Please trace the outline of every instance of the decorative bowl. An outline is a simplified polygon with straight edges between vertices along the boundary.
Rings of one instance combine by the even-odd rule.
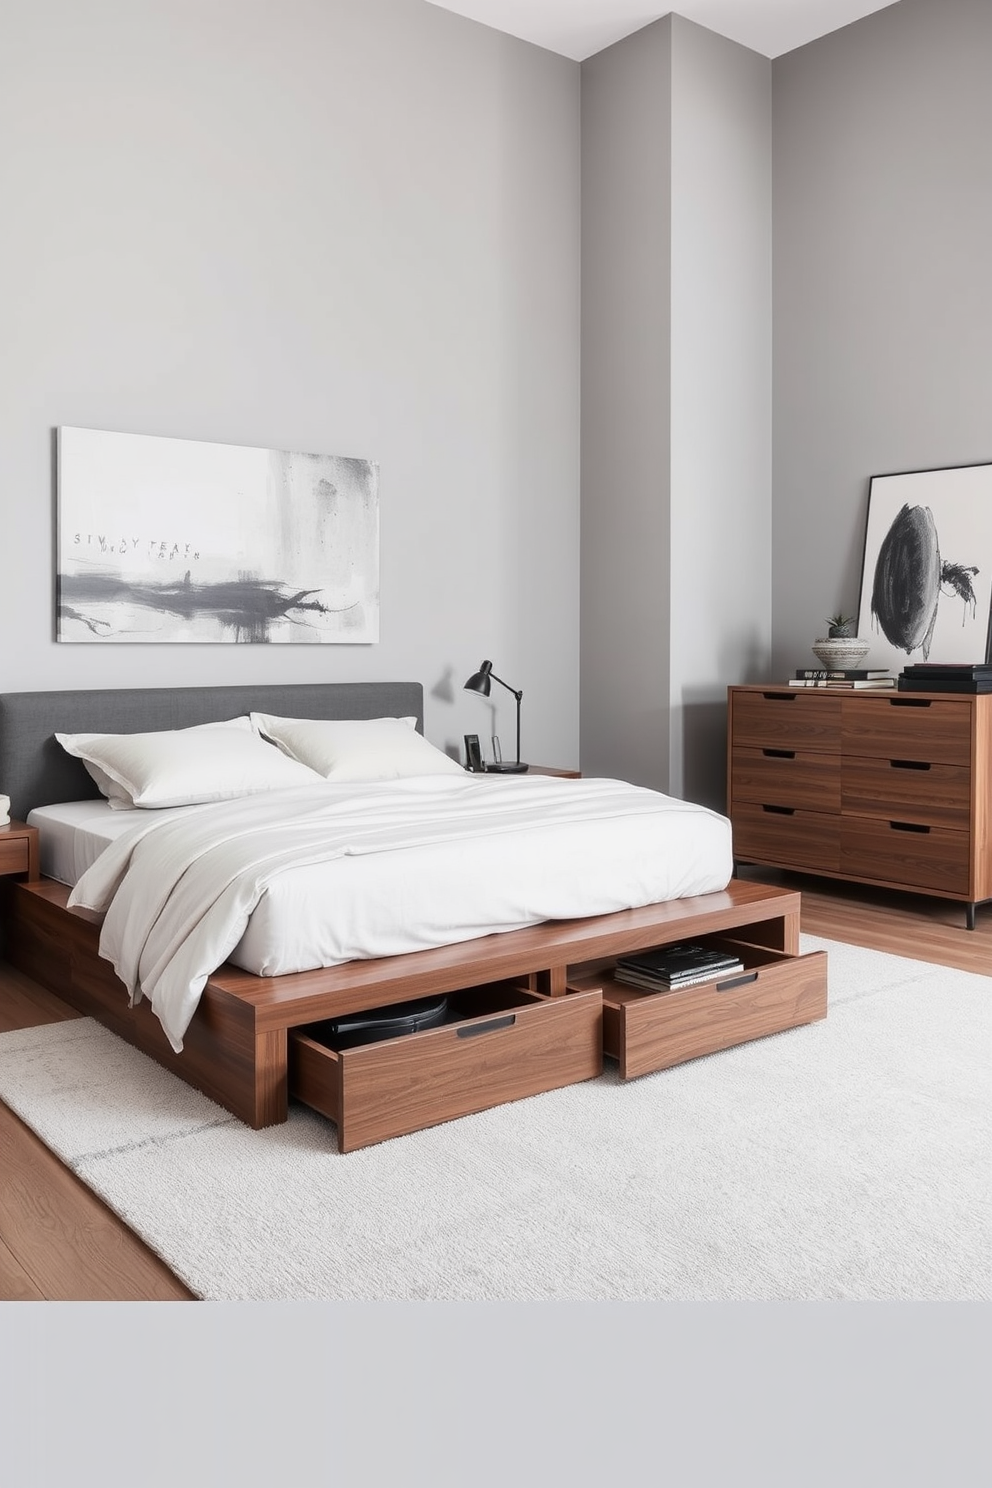
[[[870,643],[855,637],[838,637],[834,638],[818,638],[811,648],[826,670],[843,670],[851,668],[857,668],[870,649]]]

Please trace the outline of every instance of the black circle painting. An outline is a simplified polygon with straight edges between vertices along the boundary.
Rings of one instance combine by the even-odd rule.
[[[961,564],[942,559],[936,525],[929,507],[904,504],[883,538],[875,565],[871,602],[872,618],[892,644],[909,655],[920,649],[925,660],[929,657],[941,593],[956,594],[975,617],[977,602],[973,581],[979,571],[977,566]]]
[[[956,665],[981,663],[987,659],[992,599],[992,464],[871,477],[858,632],[871,646],[869,665],[901,669],[908,661]]]

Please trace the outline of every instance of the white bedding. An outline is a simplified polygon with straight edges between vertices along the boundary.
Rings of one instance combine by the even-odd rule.
[[[136,825],[148,822],[148,811],[140,808],[113,809],[105,798],[61,803],[34,809],[28,813],[27,824],[39,829],[40,871],[46,877],[72,887],[109,844]],[[166,808],[155,813],[158,818],[176,817],[190,808]]]
[[[723,889],[733,873],[729,820],[702,807],[617,781],[446,776],[344,786],[324,782],[230,802],[148,814],[109,843],[80,877],[68,901],[105,913],[100,949],[113,963],[134,1001],[146,995],[177,1051],[208,976],[227,959],[256,974],[271,975],[449,944],[550,919],[581,917]]]

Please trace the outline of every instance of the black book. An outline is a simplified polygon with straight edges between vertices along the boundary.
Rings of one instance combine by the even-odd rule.
[[[832,669],[800,667],[794,671],[793,676],[798,679],[821,680],[833,679],[844,680],[864,680],[882,678],[889,676],[889,668],[862,668]]]
[[[985,694],[992,693],[992,675],[977,677],[964,676],[957,678],[926,678],[902,674],[898,682],[898,690],[909,692],[915,691],[922,692],[970,694]]]
[[[671,979],[661,978],[617,966],[614,972],[615,981],[635,987],[641,990],[657,992],[672,992],[705,982],[717,980],[744,970],[743,961],[737,960],[730,965],[704,970]]]
[[[799,688],[819,689],[884,689],[894,687],[897,681],[894,677],[884,675],[870,678],[842,678],[838,677],[818,678],[790,678],[787,685]]]
[[[690,977],[702,978],[741,967],[741,962],[736,955],[711,946],[684,942],[618,958],[616,972],[618,978],[622,972],[636,975],[656,983],[669,985]]]
[[[915,678],[950,679],[992,677],[992,663],[942,664],[919,663],[910,665],[904,668],[902,675]]]

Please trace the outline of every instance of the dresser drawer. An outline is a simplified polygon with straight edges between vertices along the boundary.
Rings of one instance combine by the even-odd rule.
[[[963,897],[970,896],[970,833],[906,822],[873,820],[866,818],[844,818],[842,822],[840,864],[841,872],[861,878],[884,881],[891,884],[925,888]]]
[[[602,1071],[602,1002],[598,989],[577,996],[548,998],[520,987],[502,983],[449,994],[449,1022],[443,1026],[379,1042],[334,1051],[304,1028],[289,1031],[289,1079],[291,1095],[336,1122],[339,1151],[346,1152],[507,1102],[594,1077]]]
[[[778,748],[734,748],[732,755],[732,796],[735,804],[743,801],[825,811],[839,811],[841,803],[841,773],[839,756]]]
[[[785,867],[809,867],[835,873],[840,867],[840,816],[743,801],[735,806],[733,820],[733,851],[735,858],[744,861],[766,862]]]
[[[737,951],[746,968],[725,978],[674,991],[644,992],[617,982],[609,975],[602,977],[604,1051],[618,1061],[620,1078],[624,1081],[827,1016],[827,957],[823,951],[800,957],[721,938],[713,943]]]
[[[966,767],[913,761],[872,758],[844,757],[842,767],[842,810],[848,814],[898,820],[946,827],[961,831],[969,830],[971,798],[971,771]]]
[[[839,752],[841,735],[841,697],[812,691],[768,689],[759,691],[741,690],[733,694],[733,742],[735,747],[777,747],[797,750],[834,753]]]
[[[870,756],[970,767],[972,709],[969,703],[952,699],[925,699],[906,694],[886,698],[847,697],[843,699],[842,730],[844,754],[862,757]]]

